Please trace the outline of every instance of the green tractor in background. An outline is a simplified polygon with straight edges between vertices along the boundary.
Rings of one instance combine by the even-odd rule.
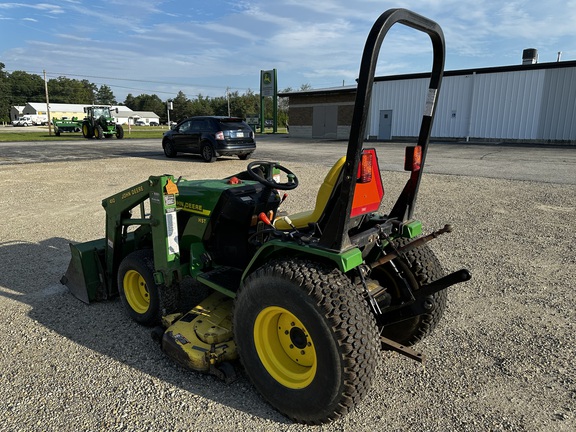
[[[295,421],[308,424],[327,423],[347,413],[366,396],[375,378],[381,349],[391,349],[416,360],[424,358],[410,347],[427,336],[439,324],[447,303],[447,287],[469,280],[471,276],[466,268],[445,275],[441,263],[426,243],[451,229],[450,225],[422,236],[422,223],[413,217],[444,67],[444,37],[438,24],[404,9],[392,9],[381,15],[368,36],[360,68],[357,93],[347,151],[334,165],[319,188],[315,208],[284,216],[278,209],[283,200],[278,191],[295,189],[299,182],[296,174],[277,162],[252,161],[245,170],[221,179],[189,180],[171,175],[152,176],[101,201],[106,213],[106,232],[103,238],[71,246],[72,260],[62,281],[75,296],[87,303],[119,296],[128,315],[139,324],[155,327],[152,333],[166,354],[184,366],[229,380],[236,376],[231,361],[239,358],[252,384],[274,408]],[[417,145],[406,146],[407,182],[391,209],[380,211],[384,191],[376,150],[362,148],[378,53],[387,31],[397,22],[429,34],[433,47],[433,63]],[[185,295],[207,292],[191,305],[183,305]],[[91,119],[104,119],[100,107],[91,108]],[[84,125],[102,135],[102,126],[95,121]],[[186,279],[194,281],[190,288]]]
[[[119,139],[124,138],[124,131],[122,126],[116,123],[115,119],[111,116],[111,111],[109,106],[90,106],[84,108],[86,116],[82,124],[82,132],[84,137],[88,139],[93,137],[97,139],[108,138],[115,136]],[[118,113],[118,109],[115,109],[116,113]]]

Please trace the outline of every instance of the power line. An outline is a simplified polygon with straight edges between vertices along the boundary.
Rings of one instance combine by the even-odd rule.
[[[106,80],[123,81],[143,83],[168,85],[190,87],[196,87],[200,88],[205,87],[209,88],[224,89],[226,88],[238,90],[245,90],[250,88],[248,87],[219,86],[204,84],[182,83],[166,81],[148,80],[125,78],[111,77],[86,75],[58,72],[48,72],[47,70],[46,75],[52,77],[58,77],[62,76],[67,77],[72,77],[89,78]],[[35,71],[21,71],[27,73],[39,75],[40,76],[42,74]],[[6,70],[7,73],[17,72],[17,70]]]

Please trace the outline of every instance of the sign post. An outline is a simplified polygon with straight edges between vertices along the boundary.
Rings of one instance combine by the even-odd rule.
[[[261,70],[260,88],[260,102],[261,106],[260,111],[260,122],[261,132],[264,133],[265,123],[265,107],[264,98],[271,96],[273,99],[273,133],[277,133],[277,69],[265,71]]]

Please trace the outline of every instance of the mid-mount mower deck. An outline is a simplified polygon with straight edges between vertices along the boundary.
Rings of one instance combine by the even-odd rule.
[[[251,382],[272,406],[295,421],[311,424],[325,423],[343,415],[359,403],[371,387],[381,349],[394,349],[415,359],[422,358],[409,347],[428,335],[438,325],[447,304],[446,287],[471,278],[466,269],[445,276],[440,263],[426,242],[449,230],[449,226],[422,237],[422,224],[412,216],[423,169],[445,61],[443,33],[436,23],[404,9],[392,9],[379,17],[369,34],[362,59],[347,155],[335,163],[320,188],[315,208],[289,217],[279,215],[280,191],[298,187],[298,176],[278,163],[259,161],[249,163],[247,170],[224,179],[187,180],[170,175],[154,176],[103,200],[106,217],[106,233],[103,239],[71,246],[72,259],[63,281],[74,295],[86,302],[119,296],[129,316],[143,325],[156,326],[154,331],[167,355],[193,370],[213,373],[227,380],[235,375],[229,363],[239,357]],[[384,192],[375,149],[362,149],[378,51],[388,30],[398,22],[429,34],[433,47],[433,66],[417,145],[407,147],[405,168],[410,175],[397,201],[388,213],[378,212]],[[182,309],[184,278],[194,279],[193,289],[204,286],[214,291],[191,310]]]

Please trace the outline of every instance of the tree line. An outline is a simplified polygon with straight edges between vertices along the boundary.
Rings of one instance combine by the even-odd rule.
[[[124,105],[135,111],[151,111],[159,115],[161,123],[166,123],[168,119],[167,104],[155,94],[141,94],[137,96],[128,94],[122,103],[117,100],[111,88],[104,84],[99,86],[85,79],[81,80],[61,76],[47,80],[50,103]],[[248,90],[241,95],[238,91],[228,92],[224,95],[216,97],[210,97],[199,94],[194,98],[189,98],[180,90],[175,97],[170,99],[173,103],[173,108],[170,112],[170,121],[177,121],[187,117],[198,115],[230,115],[244,118],[260,113],[260,95]],[[12,106],[24,105],[28,102],[45,102],[45,87],[44,80],[41,76],[21,71],[14,71],[9,73],[4,70],[5,65],[0,62],[0,122],[8,122],[10,118],[10,110]],[[278,115],[278,126],[284,126],[288,124],[288,98],[279,98]],[[272,98],[265,98],[265,119],[272,119]],[[311,87],[307,84],[303,84],[299,90],[305,90]],[[282,91],[292,91],[291,87]]]

